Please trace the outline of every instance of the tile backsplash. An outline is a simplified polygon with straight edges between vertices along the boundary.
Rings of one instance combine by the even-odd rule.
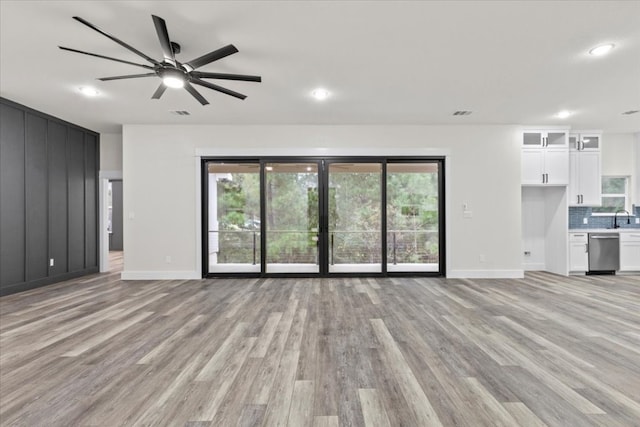
[[[588,207],[569,207],[569,229],[580,229],[609,228],[613,226],[614,220],[613,216],[591,216],[592,212],[592,208]],[[635,218],[636,217],[640,217],[640,206],[636,206],[630,213],[635,216],[635,217],[631,217],[631,224],[626,224],[626,214],[618,214],[618,223],[620,224],[620,228],[640,228],[640,224],[635,224]],[[583,218],[587,218],[589,224],[583,224]]]

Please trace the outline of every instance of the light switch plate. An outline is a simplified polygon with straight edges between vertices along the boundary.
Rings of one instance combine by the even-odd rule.
[[[640,218],[635,218],[635,224],[640,224]]]
[[[583,218],[583,224],[588,224],[588,218]]]

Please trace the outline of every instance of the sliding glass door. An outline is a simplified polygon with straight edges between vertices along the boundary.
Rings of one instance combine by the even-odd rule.
[[[203,164],[203,264],[204,276],[245,274],[254,276],[271,275],[287,275],[320,276],[358,274],[382,275],[407,274],[442,275],[444,271],[444,159],[372,158],[280,158],[244,159],[204,159]]]
[[[210,273],[253,273],[261,271],[260,194],[260,163],[226,162],[209,162],[206,167],[207,208],[206,217],[208,226],[206,238],[207,246],[205,261]]]
[[[265,163],[265,186],[264,197],[265,201],[266,249],[266,273],[320,273],[319,248],[319,228],[318,163]]]
[[[386,193],[387,205],[387,272],[438,272],[440,255],[440,232],[439,163],[435,162],[425,163],[403,162],[403,163],[387,163],[387,189]]]
[[[328,164],[328,205],[329,273],[382,273],[382,163],[354,163],[332,162]]]

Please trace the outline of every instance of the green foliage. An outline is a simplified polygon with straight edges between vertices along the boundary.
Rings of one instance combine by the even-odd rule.
[[[265,190],[266,204],[267,254],[269,263],[316,263],[317,255],[318,203],[317,175],[313,173],[279,173],[266,174]],[[381,175],[377,173],[331,173],[329,184],[329,229],[332,234],[332,255],[334,263],[380,263],[381,195]],[[388,260],[406,263],[438,262],[438,174],[422,173],[389,173],[387,177]],[[254,255],[254,233],[256,237],[256,251],[259,263],[260,199],[259,173],[234,173],[230,179],[217,181],[218,199],[218,214],[220,234],[218,262],[252,263]]]

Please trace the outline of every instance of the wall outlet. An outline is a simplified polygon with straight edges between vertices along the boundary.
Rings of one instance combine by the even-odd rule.
[[[465,210],[467,211],[463,211],[463,217],[466,218],[472,218],[473,216],[473,212],[469,210]]]
[[[49,266],[52,267],[53,267],[55,262],[54,263],[54,258],[50,258],[49,262]]]
[[[129,216],[128,214],[129,219],[133,220],[134,218],[135,220],[135,212],[131,211],[133,212],[129,212]]]
[[[480,263],[484,263],[486,262],[486,258],[484,254],[480,254],[482,255],[479,255],[479,261]]]
[[[165,255],[165,262],[167,263],[171,263],[172,261],[171,256],[167,255],[166,257]]]
[[[583,218],[583,224],[588,224],[588,218]]]

